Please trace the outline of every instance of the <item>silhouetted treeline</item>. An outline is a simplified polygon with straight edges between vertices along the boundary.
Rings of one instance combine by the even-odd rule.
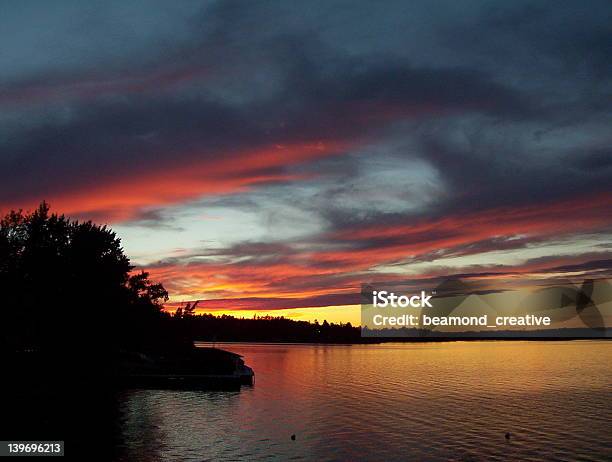
[[[129,259],[124,253],[119,238],[105,226],[71,220],[62,215],[51,214],[48,205],[44,202],[33,212],[12,211],[0,221],[0,351],[49,351],[69,348],[75,355],[87,348],[88,352],[103,351],[151,343],[161,325],[163,304],[169,297],[162,285],[151,282],[146,272],[133,274]]]
[[[65,440],[68,454],[76,460],[113,460],[112,455],[104,452],[112,448],[108,443],[114,436],[115,403],[113,385],[124,351],[182,347],[179,339],[168,336],[162,306],[168,294],[162,285],[152,282],[146,272],[134,272],[117,236],[109,228],[88,222],[78,222],[50,212],[45,202],[30,214],[15,210],[0,220],[0,361],[4,369],[0,381],[0,440]]]
[[[47,204],[43,202],[34,212],[12,211],[0,221],[0,352],[36,351],[41,352],[65,351],[56,357],[72,367],[76,357],[86,355],[102,362],[116,351],[164,351],[190,348],[193,340],[295,342],[355,342],[360,340],[359,329],[348,324],[311,323],[278,317],[243,319],[230,316],[195,315],[196,304],[186,304],[171,316],[161,309],[168,296],[162,284],[153,283],[145,272],[133,274],[131,265],[121,246],[120,240],[110,228],[87,222],[78,222],[50,212]]]
[[[353,343],[362,341],[359,327],[353,327],[350,323],[342,324],[329,323],[325,320],[321,323],[317,322],[297,321],[282,317],[276,317],[266,316],[250,318],[239,318],[228,315],[215,316],[210,314],[195,315],[191,312],[193,305],[189,304],[185,307],[178,308],[173,316],[167,318],[167,322],[177,331],[181,332],[190,339],[202,341],[238,341],[261,342],[291,342],[334,343]]]

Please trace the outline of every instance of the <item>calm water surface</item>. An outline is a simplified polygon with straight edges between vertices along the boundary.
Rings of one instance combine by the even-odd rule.
[[[516,461],[612,461],[612,343],[601,341],[576,341],[572,342],[462,342],[431,344],[390,344],[365,346],[226,344],[217,346],[243,355],[256,372],[256,385],[237,392],[130,391],[121,394],[119,460],[133,461],[269,460],[356,461],[360,460],[471,461],[511,460]],[[511,431],[510,442],[503,436]]]

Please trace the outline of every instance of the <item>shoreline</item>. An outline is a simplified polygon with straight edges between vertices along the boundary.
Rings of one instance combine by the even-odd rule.
[[[562,338],[540,337],[542,338],[530,337],[496,338],[480,338],[468,337],[466,338],[431,338],[419,340],[420,339],[407,339],[395,338],[376,341],[358,342],[310,342],[288,341],[252,341],[248,340],[222,341],[194,340],[194,345],[199,348],[204,346],[217,345],[249,344],[266,345],[316,345],[339,346],[366,345],[377,345],[391,343],[432,343],[469,342],[475,342],[479,341],[488,342],[504,342],[508,341],[513,342],[522,341],[533,342],[542,341],[549,342],[582,341],[611,341],[612,337],[582,337]]]

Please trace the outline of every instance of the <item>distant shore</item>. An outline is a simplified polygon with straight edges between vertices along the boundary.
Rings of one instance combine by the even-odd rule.
[[[553,329],[545,331],[535,331],[531,333],[504,332],[494,333],[489,332],[485,335],[477,335],[480,333],[459,333],[449,336],[438,333],[431,333],[432,335],[418,337],[412,336],[361,337],[346,341],[329,339],[317,341],[313,340],[273,339],[258,340],[250,339],[225,339],[221,340],[197,339],[193,342],[197,345],[244,343],[267,344],[327,344],[331,345],[338,344],[342,345],[363,344],[402,343],[428,343],[474,341],[567,341],[594,340],[612,340],[612,335],[609,330],[599,335],[585,335],[582,329],[571,329],[571,335],[563,329]]]

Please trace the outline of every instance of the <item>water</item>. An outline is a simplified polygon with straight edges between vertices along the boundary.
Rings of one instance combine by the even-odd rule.
[[[604,341],[575,341],[571,342],[462,342],[431,344],[395,344],[350,346],[225,344],[220,347],[241,354],[256,372],[256,386],[233,392],[129,391],[121,395],[120,461],[279,460],[340,461],[347,460],[484,461],[507,460],[536,461],[612,461],[612,344]],[[508,442],[504,437],[507,431],[513,434]]]

